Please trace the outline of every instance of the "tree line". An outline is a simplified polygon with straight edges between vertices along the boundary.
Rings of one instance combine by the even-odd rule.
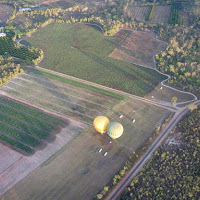
[[[188,114],[177,126],[168,139],[154,154],[150,161],[146,165],[144,168],[125,190],[119,198],[119,200],[148,199],[181,199],[185,200],[190,199],[196,200],[199,199],[200,193],[200,170],[199,166],[200,160],[200,140],[199,136],[200,130],[200,126],[199,122],[200,116],[200,109],[196,109]]]

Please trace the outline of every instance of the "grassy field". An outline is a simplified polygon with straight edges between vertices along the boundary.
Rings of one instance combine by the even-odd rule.
[[[153,91],[146,96],[148,98],[152,100],[155,98],[156,99],[162,102],[169,102],[170,106],[171,105],[171,101],[172,97],[176,96],[177,98],[177,103],[193,100],[195,98],[192,95],[184,93],[170,89],[171,88],[163,87],[160,83]],[[151,97],[153,96],[154,98]]]
[[[0,140],[5,143],[12,146],[14,148],[18,148],[18,149],[27,153],[34,153],[35,149],[41,148],[45,143],[54,139],[55,135],[50,133],[56,132],[62,127],[64,126],[64,121],[57,119],[38,110],[29,107],[19,103],[15,101],[10,100],[0,95]],[[67,122],[66,123],[67,126]]]
[[[8,18],[9,20],[9,18],[11,15],[11,11],[13,7],[11,5],[5,4],[0,4],[0,22],[5,22]]]
[[[12,198],[27,199],[34,199],[41,200],[47,198],[51,200],[64,199],[92,199],[97,192],[110,181],[110,178],[114,176],[121,166],[127,159],[130,154],[150,137],[156,126],[162,122],[170,113],[169,111],[155,106],[142,103],[136,100],[127,99],[114,107],[107,115],[111,121],[120,121],[124,127],[124,133],[119,139],[112,142],[112,144],[109,143],[110,139],[106,134],[102,136],[95,131],[93,127],[88,128],[72,142],[67,144],[61,149],[15,186],[4,195],[2,196],[4,200],[9,200]],[[106,157],[102,156],[105,152],[109,152]],[[136,122],[132,123],[132,118],[136,118]],[[101,153],[97,152],[101,148],[103,149]],[[123,113],[123,118],[118,118]]]
[[[86,25],[76,23],[78,24],[51,24],[35,33],[32,37],[27,39],[28,42],[44,50],[44,58],[40,65],[42,67],[50,69],[77,77],[83,79],[127,92],[141,96],[143,96],[153,90],[154,88],[164,77],[158,73],[149,69],[142,68],[132,64],[114,59],[108,56],[114,49],[119,42],[119,38],[115,37],[105,37],[99,29]]]

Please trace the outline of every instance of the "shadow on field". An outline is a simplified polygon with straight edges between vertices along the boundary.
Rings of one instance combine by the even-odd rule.
[[[70,110],[78,115],[82,116],[87,117],[86,114],[86,109],[85,109],[80,106],[74,104],[67,95],[62,92],[59,88],[44,75],[38,70],[37,71],[37,75],[38,73],[41,77],[41,80],[46,82],[47,83],[47,87],[44,87],[44,85],[39,79],[32,76],[34,80],[46,90],[60,101],[67,107],[65,108],[69,108]],[[25,72],[30,75],[33,73],[30,71]],[[50,89],[51,88],[53,89]]]
[[[115,71],[118,73],[123,75],[125,79],[129,79],[131,81],[137,81],[137,85],[135,85],[136,89],[135,90],[135,95],[143,96],[144,95],[148,92],[148,93],[152,91],[160,81],[155,78],[155,75],[151,74],[151,72],[148,73],[147,69],[140,67],[136,66],[130,67],[127,69],[131,72],[124,70],[116,65],[112,62],[107,61],[96,55],[91,53],[89,53],[81,49],[76,49],[86,56],[91,59],[98,63],[104,67],[111,70],[111,71]],[[137,94],[138,90],[138,84],[139,86],[140,94]],[[134,87],[134,86],[131,82],[129,86]],[[151,69],[148,70],[152,70],[152,73],[156,73]],[[145,78],[142,78],[146,76],[147,76],[145,80]],[[129,91],[124,91],[127,92],[131,92]],[[121,88],[117,88],[115,89],[119,89]]]

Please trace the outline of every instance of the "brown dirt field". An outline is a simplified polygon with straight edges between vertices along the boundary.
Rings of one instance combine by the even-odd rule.
[[[110,55],[110,57],[112,57],[116,59],[123,60],[136,64],[145,66],[150,68],[154,68],[153,56],[158,53],[165,50],[166,46],[166,43],[162,41],[158,41],[154,35],[150,33],[145,32],[133,31],[129,31],[129,36],[125,38],[125,39],[118,48],[115,49]]]
[[[0,22],[5,22],[11,15],[12,6],[5,4],[0,4]]]
[[[63,128],[54,141],[46,146],[44,150],[38,151],[33,155],[28,157],[21,154],[21,153],[17,152],[2,144],[0,144],[0,196],[29,174],[32,171],[40,165],[50,157],[56,152],[63,146],[67,143],[68,143],[82,131],[78,128],[72,124],[70,124],[65,128]],[[14,198],[12,199],[16,199],[18,198]]]

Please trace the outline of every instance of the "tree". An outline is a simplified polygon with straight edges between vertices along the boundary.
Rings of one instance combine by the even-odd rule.
[[[177,97],[173,96],[175,97],[172,97],[171,102],[172,102],[172,106],[175,107],[177,101]]]
[[[98,194],[97,197],[98,199],[102,199],[103,197],[103,195],[102,194]]]
[[[193,104],[192,104],[188,106],[188,109],[191,111],[195,110],[196,108],[197,110],[197,106]]]

